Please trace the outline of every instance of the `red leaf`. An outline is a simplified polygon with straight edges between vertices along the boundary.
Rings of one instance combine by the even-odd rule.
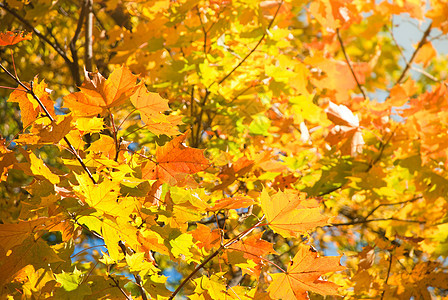
[[[159,180],[164,183],[174,184],[184,178],[186,174],[193,174],[206,169],[210,164],[203,154],[204,150],[191,148],[183,145],[187,135],[186,133],[175,138],[162,147],[159,147],[156,152],[156,161],[148,160],[142,167],[142,179]]]
[[[24,40],[31,40],[32,36],[32,33],[25,34],[25,32],[13,31],[8,31],[4,33],[0,33],[0,46],[4,46],[13,45],[20,42]]]

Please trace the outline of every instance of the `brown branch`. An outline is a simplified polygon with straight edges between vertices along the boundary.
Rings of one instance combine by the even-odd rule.
[[[247,59],[258,47],[265,38],[267,34],[266,32],[270,29],[274,22],[283,3],[283,0],[279,2],[279,4],[274,16],[268,25],[265,32],[255,46],[228,74],[218,82],[218,85],[222,84],[225,80],[235,72]],[[214,83],[213,83],[208,87],[210,88]]]
[[[190,115],[192,119],[195,115],[194,108],[194,92],[195,88],[194,84],[191,88],[190,97]],[[193,128],[194,122],[192,122],[191,135],[191,139],[193,144],[195,140],[194,131],[194,126]]]
[[[201,131],[201,125],[204,112],[204,108],[206,101],[207,101],[210,94],[210,90],[206,89],[206,93],[199,106],[200,108],[201,109],[196,123],[197,123],[197,127],[195,135],[195,139],[192,146],[194,147],[198,147],[200,142],[201,136],[200,137]]]
[[[355,80],[358,87],[362,94],[364,99],[367,100],[367,97],[364,91],[362,86],[359,81],[355,73],[352,65],[351,64],[345,49],[340,33],[339,28],[336,31],[337,37],[343,53],[346,61],[353,76]]]
[[[418,196],[411,199],[403,201],[391,203],[384,203],[380,204],[373,209],[363,218],[366,219],[372,215],[376,210],[383,206],[392,206],[397,205],[410,203],[418,200],[423,198],[422,196]]]
[[[65,52],[59,45],[58,41],[53,42],[44,35],[30,23],[15,11],[8,7],[7,3],[0,3],[0,8],[2,8],[11,14],[30,30],[34,32],[38,37],[50,46],[62,57],[69,69],[71,73],[73,79],[76,85],[80,85],[81,83],[79,75],[79,70],[75,70],[73,66],[73,62],[68,58]]]
[[[124,288],[121,288],[118,281],[109,274],[108,276],[114,283],[114,284],[121,292],[126,298],[128,300],[132,300],[132,298],[128,295],[126,293],[123,289]]]
[[[83,5],[79,16],[77,26],[75,30],[75,32],[72,39],[71,40],[69,45],[72,56],[73,64],[73,68],[77,67],[76,68],[77,71],[78,69],[78,73],[79,75],[79,62],[78,53],[76,47],[76,43],[80,35],[83,23],[83,21],[85,17],[85,5]],[[76,85],[79,86],[81,85],[81,79],[78,75],[79,79],[76,80]]]
[[[145,290],[144,291],[142,281],[140,275],[137,274],[136,276],[135,274],[133,275],[136,282],[141,295],[143,300],[148,300]],[[127,255],[126,248],[125,244],[121,241],[118,242],[119,246],[125,256]],[[131,251],[135,252],[134,250]]]
[[[201,269],[210,261],[215,257],[223,250],[243,239],[245,237],[256,228],[261,224],[264,219],[264,217],[263,216],[257,223],[247,230],[241,233],[235,237],[225,244],[220,246],[220,247],[199,265],[183,280],[176,290],[172,293],[168,299],[172,300],[193,276]]]
[[[170,300],[174,299],[174,298],[185,285],[192,277],[210,261],[220,253],[224,248],[222,245],[220,248],[219,248],[206,259],[199,265],[193,270],[193,272],[188,275],[181,283],[176,290],[172,293],[168,299]]]
[[[419,51],[423,46],[423,45],[427,43],[427,39],[431,31],[432,26],[432,22],[431,22],[426,30],[423,35],[417,47],[413,53],[410,59],[407,63],[399,78],[396,82],[394,86],[401,83],[411,66],[416,56]]]
[[[406,222],[423,224],[427,223],[424,221],[410,220],[406,220],[394,218],[377,218],[379,219],[375,219],[365,220],[366,219],[360,220],[356,220],[351,222],[341,223],[336,223],[329,225],[323,227],[328,227],[347,226],[361,224],[380,221],[391,221]]]
[[[85,66],[86,70],[92,72],[93,70],[93,42],[92,38],[93,34],[93,18],[94,18],[92,6],[93,4],[92,0],[85,0],[85,14],[86,12],[85,21]]]
[[[368,172],[372,169],[374,165],[378,163],[382,156],[386,147],[387,146],[394,135],[395,134],[395,130],[394,130],[384,144],[382,141],[381,143],[378,156],[373,160],[370,162],[365,172],[367,173]]]
[[[390,274],[392,263],[393,257],[391,253],[390,255],[389,264],[386,278],[385,282],[385,286],[387,286],[387,283],[390,276]],[[382,297],[381,295],[381,300],[385,299],[384,298],[384,297],[386,290],[383,290]]]
[[[408,64],[407,60],[402,50],[394,36],[393,31],[394,24],[393,23],[393,16],[391,22],[391,28],[393,29],[388,29],[391,35],[392,39],[397,47],[403,60],[406,64]]]
[[[207,53],[207,47],[206,49],[207,43],[207,32],[204,25],[202,21],[201,15],[198,6],[196,6],[198,18],[199,18],[201,25],[204,36],[204,44],[203,49],[205,57]]]
[[[51,115],[47,109],[43,104],[41,101],[34,92],[33,90],[33,86],[29,87],[24,84],[16,77],[11,73],[2,65],[0,63],[0,68],[5,72],[21,86],[25,89],[27,93],[31,95],[37,102],[44,112],[45,115],[52,123],[56,121],[54,119]],[[63,139],[65,141],[73,155],[74,155],[82,167],[87,173],[89,177],[94,184],[96,184],[96,180],[93,177],[90,171],[87,167],[83,161],[83,160],[77,153],[75,149],[66,136],[64,136]]]

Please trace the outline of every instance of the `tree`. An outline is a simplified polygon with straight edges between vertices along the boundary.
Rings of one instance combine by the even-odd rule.
[[[1,1],[0,44],[1,92],[3,97],[0,154],[0,286],[3,297],[20,298],[87,299],[172,299],[180,294],[192,299],[294,299],[351,298],[398,299],[445,297],[448,289],[446,216],[448,208],[446,65],[446,56],[437,53],[435,45],[448,34],[447,4],[442,1],[358,2],[335,0],[302,1],[168,0],[138,1]],[[421,37],[407,58],[394,36],[394,18],[404,16],[422,24],[418,31]]]

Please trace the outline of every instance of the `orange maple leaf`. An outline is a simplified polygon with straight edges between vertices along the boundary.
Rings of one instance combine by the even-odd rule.
[[[148,91],[144,84],[139,84],[135,92],[130,99],[135,108],[140,112],[141,120],[145,123],[147,128],[156,135],[165,134],[170,136],[178,134],[177,125],[182,123],[180,116],[166,115],[162,113],[169,110],[168,101],[160,96],[158,93],[153,93]]]
[[[65,106],[70,109],[75,116],[92,116],[103,113],[105,110],[121,104],[135,92],[137,76],[132,74],[130,70],[125,67],[121,67],[114,70],[107,80],[98,72],[85,72],[85,80],[80,88],[81,91],[67,95],[64,99]]]
[[[206,209],[208,211],[218,211],[222,209],[238,209],[247,207],[253,204],[254,200],[250,198],[245,197],[237,196],[238,197],[224,198],[216,202],[213,206]]]
[[[263,261],[263,257],[269,254],[278,254],[273,248],[273,244],[269,242],[262,239],[263,232],[260,232],[245,239],[241,240],[236,243],[231,245],[228,249],[231,252],[227,254],[228,256],[232,255],[232,251],[242,252],[244,258],[252,260],[255,264],[255,266],[249,266],[244,269],[248,270],[252,275],[259,276],[262,268],[265,263]]]
[[[24,128],[28,126],[35,121],[39,113],[43,111],[39,104],[32,95],[21,89],[15,89],[10,95],[8,102],[15,102],[19,103],[21,113],[21,117]],[[54,108],[54,102],[50,98],[49,94],[46,89],[48,85],[42,80],[39,84],[37,76],[33,79],[33,92],[39,99],[51,115],[55,117]],[[29,86],[26,82],[25,85]]]
[[[252,169],[254,165],[254,161],[247,158],[247,157],[243,156],[233,163],[228,165],[224,166],[222,170],[218,176],[221,179],[222,183],[214,187],[213,191],[217,190],[224,189],[235,181],[238,177],[242,176],[247,173]]]
[[[297,237],[300,235],[313,228],[327,224],[328,217],[321,215],[318,202],[313,199],[305,199],[305,193],[297,193],[293,191],[278,192],[270,197],[266,190],[263,190],[261,194],[261,206],[268,222],[268,225],[276,232],[285,237]]]
[[[201,248],[205,248],[208,251],[212,249],[214,247],[219,247],[221,239],[221,235],[218,229],[211,230],[208,226],[198,223],[196,229],[190,232],[189,232],[193,237],[194,239],[198,241],[197,246]]]
[[[156,161],[149,160],[142,165],[142,178],[150,180],[159,180],[160,182],[174,184],[183,179],[186,174],[193,174],[206,169],[209,165],[209,161],[204,157],[204,150],[197,149],[188,147],[183,144],[187,136],[187,132],[175,138],[162,147],[157,148],[156,153]]]
[[[32,36],[32,33],[25,34],[25,32],[21,31],[8,31],[4,33],[0,33],[0,46],[4,46],[13,45],[24,40],[31,40]]]
[[[322,295],[336,295],[339,286],[334,283],[320,279],[321,276],[329,272],[334,272],[347,269],[340,265],[340,256],[323,257],[319,257],[317,252],[308,246],[302,245],[288,267],[287,272],[283,273],[269,274],[274,279],[267,290],[270,296],[274,299],[280,299],[284,300],[295,299],[308,299],[307,291],[318,293]]]

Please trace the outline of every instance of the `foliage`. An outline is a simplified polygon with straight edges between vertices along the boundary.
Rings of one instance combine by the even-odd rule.
[[[353,1],[331,0],[303,1],[182,0],[122,1],[23,1],[7,0],[0,2],[0,58],[2,94],[0,134],[0,292],[5,299],[26,298],[79,299],[169,299],[183,295],[191,299],[320,299],[324,298],[425,299],[446,297],[448,289],[447,252],[448,173],[447,169],[448,111],[445,55],[439,55],[434,44],[448,33],[446,1]],[[394,18],[406,14],[409,19],[422,23],[421,38],[408,59],[404,55],[393,34]],[[388,96],[379,100],[380,91]]]

